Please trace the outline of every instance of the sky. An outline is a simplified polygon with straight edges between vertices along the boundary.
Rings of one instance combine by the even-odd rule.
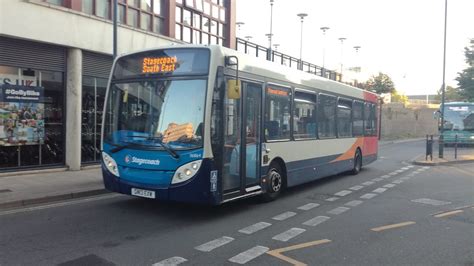
[[[372,76],[382,72],[390,76],[394,82],[396,90],[406,95],[427,94],[434,94],[442,87],[443,61],[444,15],[445,0],[274,0],[273,10],[272,43],[279,44],[278,51],[299,58],[300,50],[301,21],[297,13],[308,13],[303,22],[303,41],[302,56],[303,60],[322,66],[324,61],[324,67],[340,72],[342,60],[343,76],[356,78],[360,81],[365,81]],[[469,45],[469,39],[474,37],[474,20],[472,16],[474,8],[474,0],[448,0],[447,42],[446,51],[446,85],[457,87],[456,74],[466,68],[464,48]],[[269,42],[266,36],[270,31],[270,0],[237,0],[237,22],[245,22],[237,31],[237,37],[252,36],[251,42],[268,46]],[[361,66],[361,73],[354,73],[347,68]],[[330,27],[324,36],[320,27]],[[359,52],[355,52],[354,46],[361,46]],[[347,38],[342,45],[338,38]]]

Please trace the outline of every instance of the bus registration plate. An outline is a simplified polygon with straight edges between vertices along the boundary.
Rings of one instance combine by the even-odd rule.
[[[134,188],[133,189],[132,187],[131,192],[132,195],[146,198],[150,198],[154,199],[155,197],[155,192],[153,191],[146,190]]]

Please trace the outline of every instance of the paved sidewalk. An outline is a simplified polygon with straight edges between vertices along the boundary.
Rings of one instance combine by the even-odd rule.
[[[458,148],[457,154],[457,158],[455,158],[455,152],[454,147],[445,147],[444,149],[443,158],[439,158],[439,153],[436,148],[433,152],[433,156],[432,161],[430,157],[426,160],[426,155],[421,155],[413,161],[413,164],[418,165],[432,166],[441,165],[452,165],[462,163],[467,163],[474,162],[474,147],[462,147]]]
[[[0,176],[0,210],[15,208],[44,203],[54,202],[83,197],[103,194],[107,192],[103,186],[100,168],[98,166],[79,171],[67,171],[63,169],[40,170],[35,173],[27,174],[17,172],[13,172],[9,175],[4,173]]]

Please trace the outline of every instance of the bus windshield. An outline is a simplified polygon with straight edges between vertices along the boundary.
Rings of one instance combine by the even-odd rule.
[[[168,147],[172,149],[194,149],[202,146],[202,141],[205,95],[207,83],[205,79],[182,80],[160,80],[154,79],[129,82],[113,83],[111,84],[106,105],[106,111],[104,125],[104,141],[112,145],[132,147],[137,149],[162,148]]]
[[[453,106],[446,106],[444,111],[445,113],[445,130],[464,131],[474,131],[474,105],[457,105]]]

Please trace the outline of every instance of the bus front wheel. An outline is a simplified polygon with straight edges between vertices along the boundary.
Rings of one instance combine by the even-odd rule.
[[[362,165],[362,155],[360,149],[357,149],[355,154],[354,157],[354,163],[352,171],[351,169],[351,174],[356,175],[361,171]]]
[[[272,201],[276,199],[280,194],[283,189],[284,185],[284,176],[280,166],[277,164],[271,164],[267,175],[267,180],[266,184],[267,184],[266,192],[263,196],[263,200],[266,202]]]

